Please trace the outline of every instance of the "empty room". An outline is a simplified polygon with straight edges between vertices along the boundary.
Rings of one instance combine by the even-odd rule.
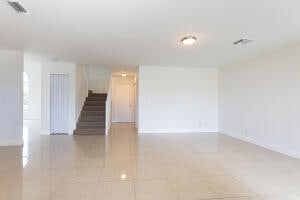
[[[50,0],[0,0],[0,200],[300,200],[300,0],[176,0],[172,1],[158,0]]]

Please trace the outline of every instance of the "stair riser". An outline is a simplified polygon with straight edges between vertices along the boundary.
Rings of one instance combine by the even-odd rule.
[[[87,101],[83,104],[86,106],[105,106],[106,102],[104,101]]]
[[[94,125],[88,124],[77,124],[77,129],[98,129],[103,128],[104,129],[105,128],[105,124],[104,123],[102,124],[92,124]]]
[[[88,97],[87,96],[86,101],[106,101],[106,97]]]
[[[102,97],[106,98],[107,96],[107,94],[92,94],[94,93],[90,94],[89,93],[88,97]]]
[[[102,130],[84,130],[76,129],[78,130],[74,130],[74,135],[105,135],[105,131],[104,129]]]
[[[105,116],[105,112],[103,111],[82,111],[81,114],[81,116]]]
[[[105,122],[105,117],[103,116],[82,116],[79,118],[79,122]]]
[[[84,106],[82,110],[85,111],[105,111],[105,106]]]

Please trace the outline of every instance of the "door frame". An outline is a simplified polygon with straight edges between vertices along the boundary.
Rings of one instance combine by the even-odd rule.
[[[76,98],[76,93],[75,89],[76,77],[74,70],[75,65],[74,64],[62,63],[47,63],[42,68],[42,83],[41,88],[43,88],[41,92],[41,131],[40,135],[50,135],[50,74],[68,74],[69,76],[69,113],[68,134],[72,136],[74,130],[76,126],[76,121],[77,121],[75,112]]]

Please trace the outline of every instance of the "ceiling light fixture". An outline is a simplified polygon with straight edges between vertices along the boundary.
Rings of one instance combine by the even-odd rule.
[[[122,72],[121,75],[122,77],[126,77],[127,75],[127,73],[126,72]]]
[[[246,44],[250,42],[252,42],[252,40],[246,39],[241,39],[236,41],[232,44],[236,45],[240,45],[241,46]]]
[[[127,178],[126,174],[122,174],[121,177],[122,180],[125,180]]]
[[[183,38],[182,37],[181,41],[183,44],[187,46],[192,45],[196,42],[197,38],[194,36],[187,36]]]

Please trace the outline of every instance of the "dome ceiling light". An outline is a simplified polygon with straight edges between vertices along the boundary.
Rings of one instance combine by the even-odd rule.
[[[183,38],[182,37],[181,41],[184,45],[188,46],[192,45],[196,42],[197,38],[194,36],[187,36]]]

